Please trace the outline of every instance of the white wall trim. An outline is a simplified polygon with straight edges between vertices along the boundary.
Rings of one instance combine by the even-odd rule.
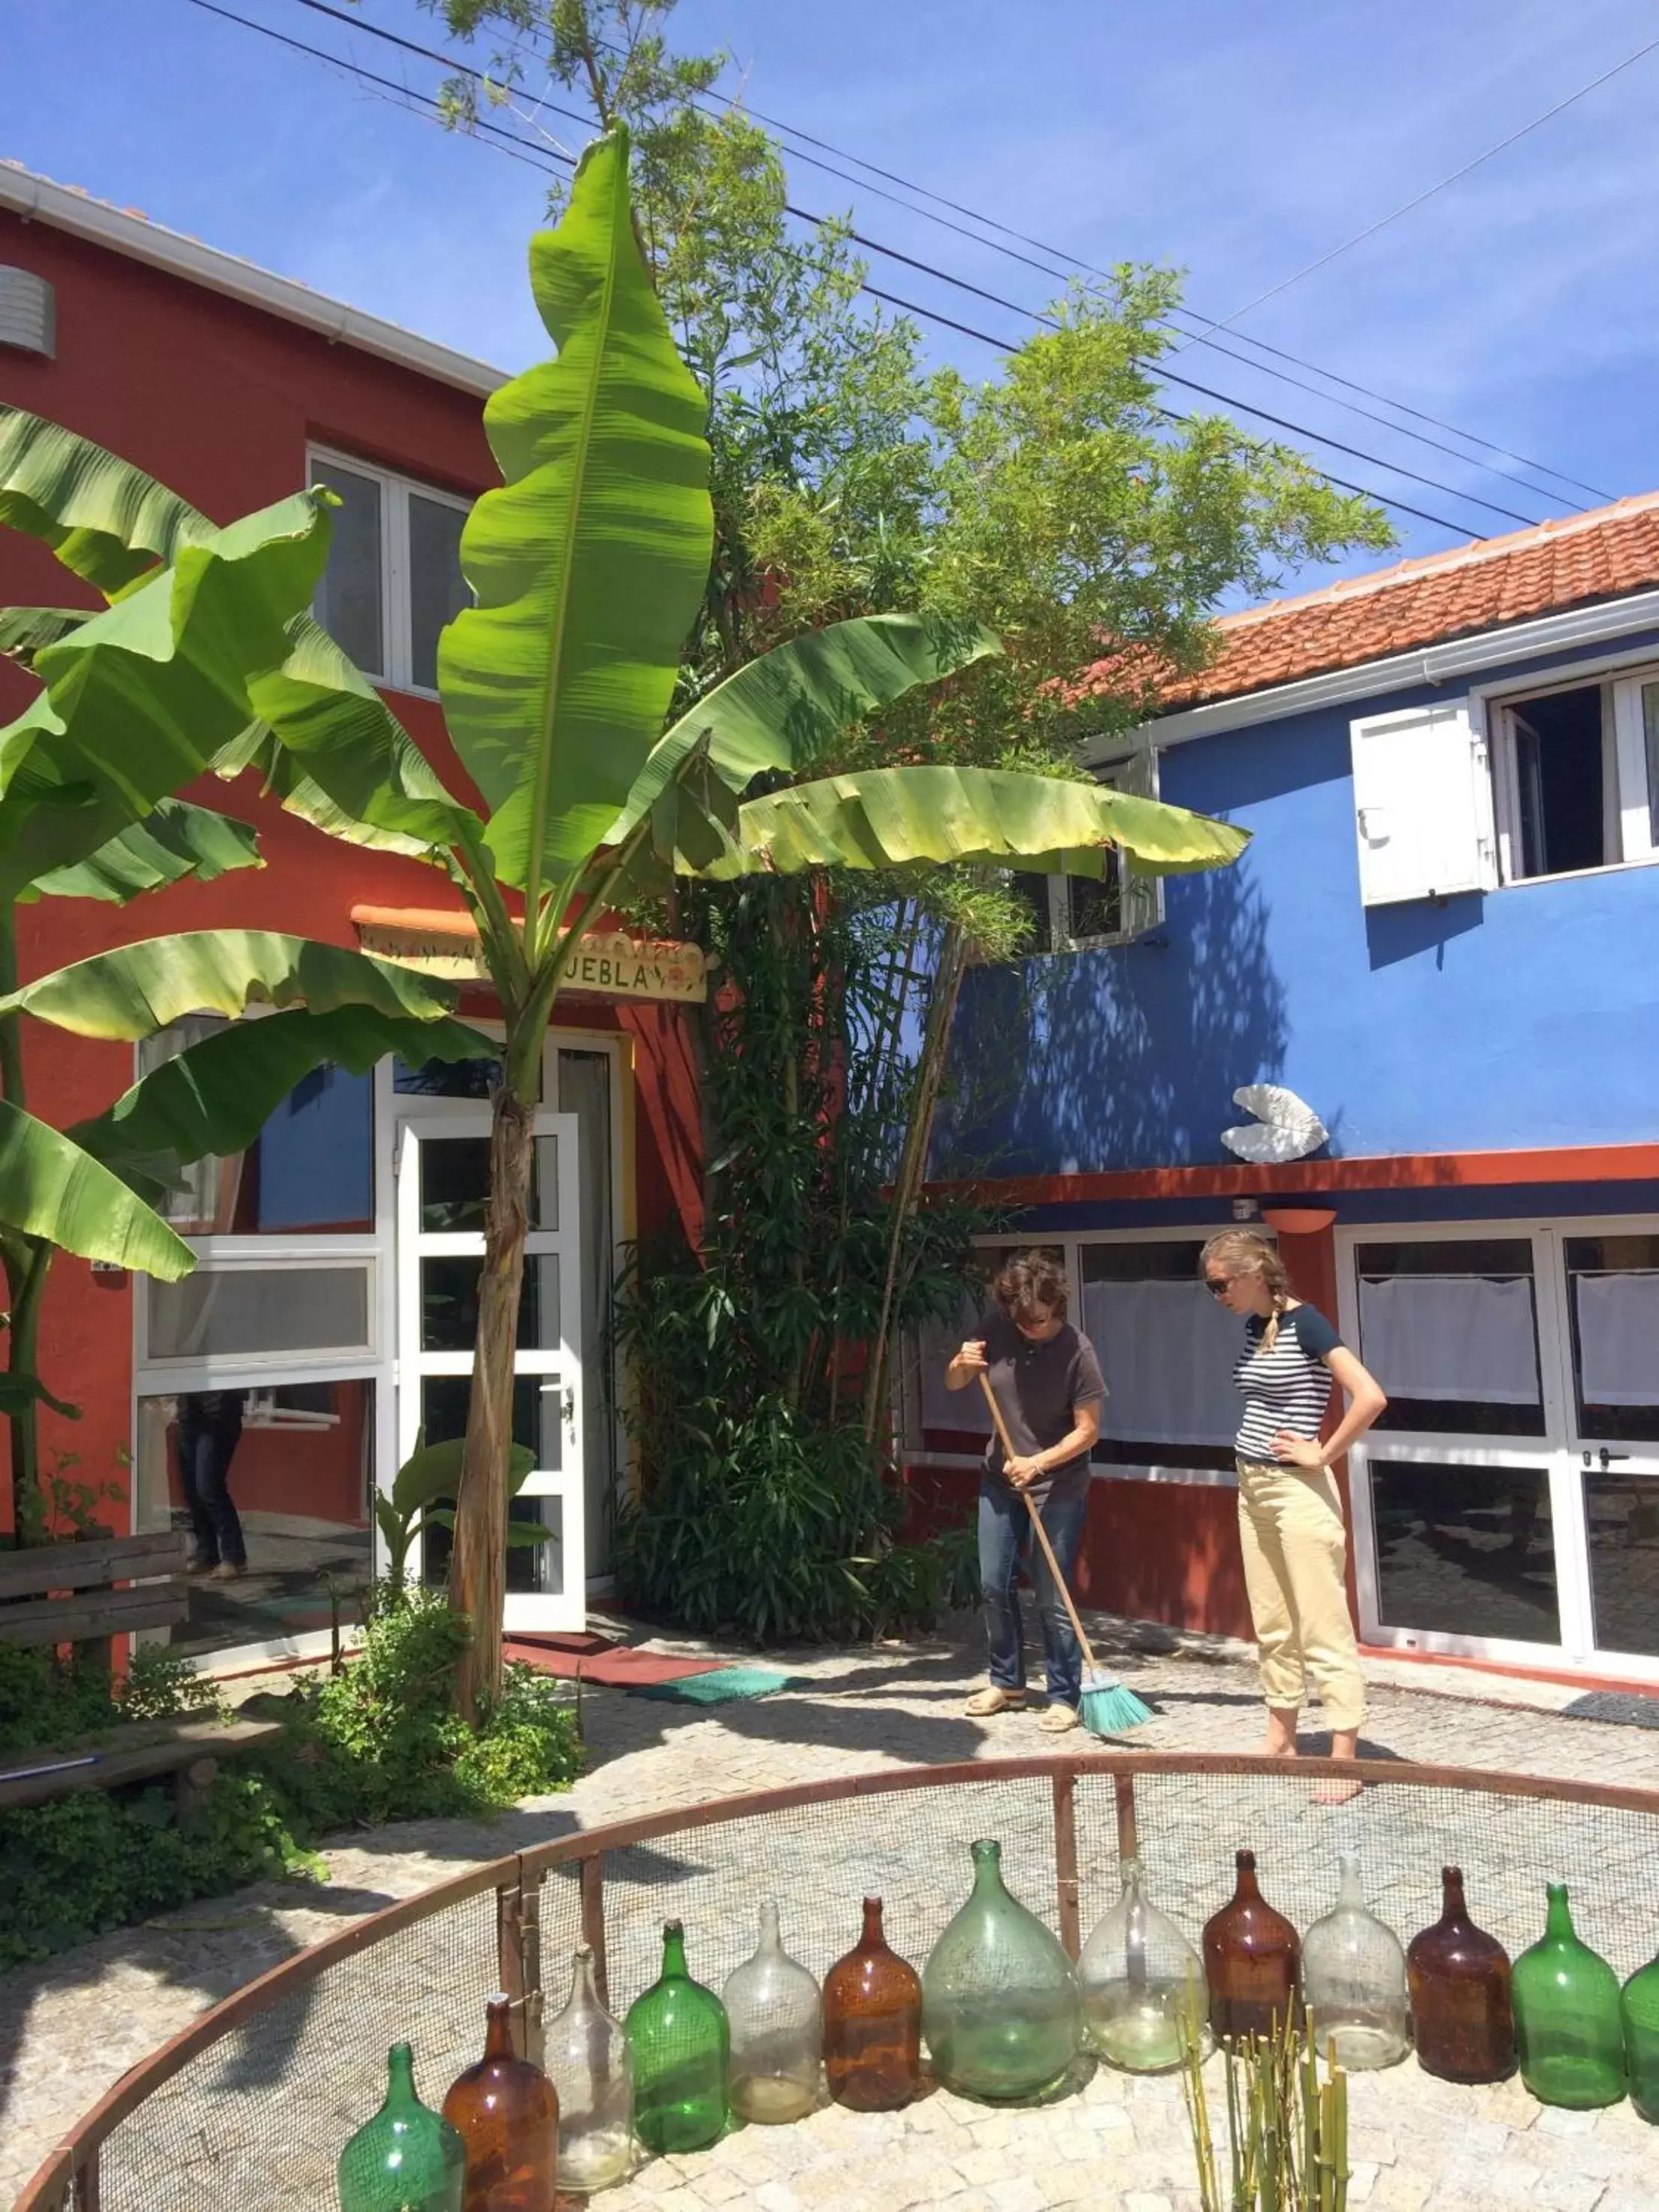
[[[458,389],[484,397],[508,381],[507,373],[204,243],[85,194],[53,183],[9,161],[0,161],[0,204],[25,221],[40,221],[322,334],[330,343],[346,343]]]
[[[1470,673],[1659,626],[1659,590],[1651,590],[1344,668],[1236,697],[1219,699],[1159,717],[1133,733],[1137,739],[1162,748],[1331,706],[1368,700],[1407,686],[1441,684]],[[1083,758],[1089,763],[1118,757],[1126,741],[1121,732],[1084,741]],[[1587,678],[1600,668],[1654,657],[1651,644],[1572,671]]]

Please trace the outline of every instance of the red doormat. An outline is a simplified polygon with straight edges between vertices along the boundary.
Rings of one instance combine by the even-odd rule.
[[[623,1688],[660,1684],[719,1670],[728,1662],[649,1651],[607,1643],[593,1636],[568,1636],[535,1639],[509,1638],[504,1643],[504,1656],[560,1677]]]

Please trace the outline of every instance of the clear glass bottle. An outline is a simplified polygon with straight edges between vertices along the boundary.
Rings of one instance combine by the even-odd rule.
[[[761,1905],[757,1949],[727,1978],[721,1992],[730,2030],[730,2100],[732,2112],[743,2120],[781,2124],[803,2118],[817,2102],[823,2047],[823,2008],[818,1985],[811,1972],[785,1952],[781,1942],[778,1906],[770,1899]]]
[[[1237,1881],[1234,1896],[1206,1923],[1201,1937],[1212,2032],[1218,2039],[1273,2035],[1276,2024],[1282,2028],[1295,2004],[1300,1960],[1300,1944],[1292,1923],[1264,1901],[1257,1884],[1255,1853],[1241,1849],[1236,1854]]]
[[[414,2085],[411,2046],[402,2042],[389,2051],[387,2096],[379,2112],[349,2139],[338,2160],[337,2176],[341,2212],[462,2212],[466,2154],[458,2130],[420,2101]]]
[[[823,1987],[823,2056],[827,2086],[831,2100],[854,2110],[871,2112],[900,2110],[917,2095],[921,2083],[921,1981],[913,1968],[888,1947],[883,1929],[883,1900],[867,1896],[863,1902],[864,1925],[860,1944],[830,1969]]]
[[[1375,2070],[1395,2064],[1404,2057],[1409,2045],[1410,2020],[1405,1953],[1397,1937],[1366,1905],[1357,1855],[1344,1852],[1340,1856],[1339,1894],[1335,1907],[1308,1928],[1302,1940],[1302,1987],[1304,2003],[1311,2011],[1316,2048],[1323,2055],[1334,2043],[1337,2062],[1350,2071]]]
[[[632,2066],[625,2032],[600,2001],[595,1984],[593,1951],[585,1942],[574,1947],[569,2000],[544,2030],[544,2064],[559,2099],[559,2180],[567,2191],[588,2195],[625,2179],[634,2162]]]
[[[1085,2033],[1103,2057],[1125,2070],[1148,2073],[1169,2070],[1182,2063],[1185,2024],[1191,2022],[1203,2055],[1212,2047],[1203,1965],[1198,1952],[1171,1921],[1146,1899],[1139,1859],[1123,1863],[1121,1895],[1096,1925],[1082,1951],[1077,1971],[1081,1991]]]
[[[542,2069],[515,2053],[512,2037],[510,1998],[501,1992],[488,2002],[485,2048],[481,2060],[458,2076],[445,2098],[441,2114],[462,2136],[466,2151],[463,2212],[547,2212],[555,2194],[558,2136],[558,2102],[552,2085]]]
[[[1577,1938],[1571,1920],[1565,1884],[1549,1884],[1546,1935],[1513,1963],[1512,1991],[1517,2054],[1524,2086],[1542,2103],[1580,2110],[1618,2102],[1626,2089],[1624,2033],[1620,1985],[1611,1966]]]
[[[635,2134],[644,2148],[659,2154],[702,2149],[720,2137],[729,2118],[729,2032],[725,2009],[717,1995],[690,1978],[686,1961],[683,1924],[676,1919],[665,1924],[662,1974],[629,2008],[625,2027],[633,2061]]]
[[[1510,1960],[1501,1943],[1471,1921],[1465,1899],[1462,1869],[1451,1865],[1443,1869],[1443,1911],[1440,1920],[1415,1936],[1406,1953],[1413,2037],[1419,2063],[1425,2070],[1452,2081],[1473,2085],[1501,2081],[1516,2071]]]
[[[1079,1995],[1073,1969],[1061,1946],[1043,1923],[1012,1897],[1000,1879],[999,1844],[985,1839],[973,1844],[974,1888],[934,1947],[923,1971],[923,2032],[940,2082],[962,2094],[993,2101],[1030,2098],[1063,2081],[1078,2052],[1081,2027]]]

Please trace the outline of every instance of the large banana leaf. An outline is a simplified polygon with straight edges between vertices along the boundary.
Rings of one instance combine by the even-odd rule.
[[[78,864],[48,871],[35,878],[27,894],[88,898],[123,905],[145,891],[191,878],[205,883],[234,869],[263,866],[252,824],[177,799],[164,799],[140,822],[134,823]]]
[[[43,1239],[73,1254],[176,1280],[189,1273],[196,1262],[189,1246],[111,1171],[68,1137],[8,1102],[0,1102],[0,1224]]]
[[[10,606],[0,609],[0,654],[27,668],[32,667],[35,655],[44,647],[58,641],[90,620],[93,610],[52,607]]]
[[[0,407],[0,522],[44,541],[70,571],[112,599],[157,562],[170,562],[185,546],[209,542],[216,526],[187,502],[131,464],[71,431],[20,408]]]
[[[392,1486],[391,1503],[404,1516],[456,1495],[459,1485],[464,1442],[459,1437],[428,1445],[419,1442],[410,1457],[399,1468]],[[516,1494],[535,1466],[534,1453],[527,1447],[514,1443],[509,1447],[506,1480],[509,1496]]]
[[[390,1053],[414,1060],[498,1057],[500,1042],[453,1019],[422,1020],[352,1004],[325,1013],[301,1008],[234,1024],[190,1046],[137,1083],[101,1115],[73,1127],[67,1133],[86,1151],[122,1175],[136,1170],[147,1187],[164,1179],[166,1167],[246,1150],[289,1092],[316,1067],[331,1063],[363,1075]]]
[[[428,1024],[447,1015],[458,996],[454,987],[355,951],[276,933],[220,930],[161,937],[107,951],[49,974],[0,1000],[0,1014],[19,1009],[76,1035],[132,1041],[149,1036],[192,1012],[214,1012],[234,1018],[255,1002],[284,1007],[303,1005],[317,1014],[349,1006]]]
[[[815,781],[746,802],[739,807],[736,833],[719,858],[705,862],[684,854],[676,865],[720,879],[763,871],[792,874],[813,866],[879,869],[915,862],[977,862],[1085,872],[1085,854],[1113,843],[1128,851],[1139,872],[1158,873],[1214,868],[1232,861],[1248,841],[1248,833],[1203,815],[1102,787],[1017,771],[945,766],[919,766],[866,770]]]
[[[180,549],[174,562],[34,657],[34,671],[46,690],[0,736],[0,898],[14,896],[40,872],[79,862],[203,772],[249,720],[249,674],[279,666],[289,652],[288,625],[309,601],[328,549],[327,501],[307,492]]]
[[[848,619],[799,636],[750,662],[701,699],[653,746],[605,842],[619,846],[700,751],[720,781],[739,797],[763,772],[782,771],[798,775],[811,769],[848,729],[917,686],[938,682],[979,659],[1001,653],[996,635],[980,626],[914,615],[893,614]]]
[[[464,764],[492,808],[487,836],[501,880],[520,885],[568,878],[606,836],[661,729],[677,677],[678,655],[707,581],[713,538],[704,395],[681,360],[635,242],[628,200],[628,137],[618,130],[586,149],[562,222],[531,245],[532,289],[559,356],[512,381],[487,402],[484,423],[505,483],[477,501],[462,534],[461,564],[477,599],[442,634],[438,679],[451,733]]]

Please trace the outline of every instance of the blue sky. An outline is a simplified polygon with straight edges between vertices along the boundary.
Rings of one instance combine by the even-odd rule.
[[[753,106],[1096,265],[1141,258],[1184,269],[1192,307],[1224,319],[1659,34],[1659,9],[1628,0],[1462,0],[1454,8],[1313,0],[680,0],[677,42],[731,48]],[[533,358],[540,341],[521,276],[524,241],[544,204],[540,174],[481,143],[453,137],[350,78],[178,0],[5,0],[8,107],[0,153],[509,368]],[[1659,338],[1659,194],[1653,190],[1657,51],[1376,236],[1242,318],[1232,346],[1247,333],[1614,495],[1659,487],[1659,416],[1650,400]],[[1458,532],[1396,514],[1404,553],[1516,526],[1477,498],[1534,519],[1593,501],[1593,494],[1419,422],[1468,459],[1439,452],[1197,344],[1171,368],[1447,486],[1440,490],[1309,446],[1333,471],[1461,525]],[[854,210],[861,230],[1032,308],[1058,289],[1043,275],[855,185],[792,161],[792,196],[812,210]],[[288,0],[223,0],[227,7],[404,82],[430,89],[440,72]],[[878,262],[872,280],[1000,335],[1030,328],[1018,316]],[[410,0],[362,0],[362,19],[440,45],[439,27]],[[994,353],[933,328],[928,350],[975,374],[994,374]]]

